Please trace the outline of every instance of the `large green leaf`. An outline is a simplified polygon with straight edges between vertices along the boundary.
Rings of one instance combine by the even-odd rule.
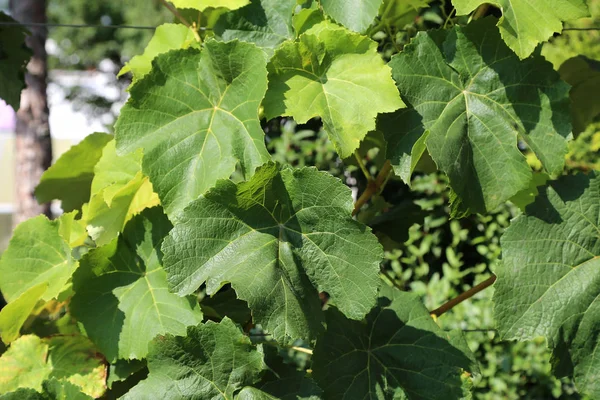
[[[600,346],[598,338],[600,326],[600,176],[596,172],[588,176],[580,175],[563,177],[540,190],[540,194],[533,204],[527,206],[525,214],[518,217],[511,225],[501,239],[503,261],[497,272],[498,278],[494,297],[496,318],[501,336],[506,339],[530,339],[544,335],[562,364],[574,366],[573,373],[576,386],[583,392],[597,399],[600,395],[600,381],[596,378],[600,372],[600,360],[594,355]]]
[[[570,93],[572,104],[573,133],[577,134],[585,130],[588,125],[597,117],[600,115],[600,100],[598,94],[600,91],[600,61],[590,59],[584,56],[577,56],[566,61],[560,66],[559,71],[561,78],[572,86]]]
[[[258,381],[261,373],[265,368],[262,354],[256,350],[250,341],[230,319],[226,318],[218,324],[211,321],[205,324],[188,328],[186,336],[160,336],[152,341],[148,359],[149,377],[129,391],[124,398],[134,400],[148,398],[157,398],[166,400],[187,398],[194,399],[233,400],[234,393],[244,386]]]
[[[25,38],[27,34],[27,30],[22,26],[18,25],[0,25],[0,97],[16,111],[19,109],[20,105],[21,92],[25,86],[24,74],[26,65],[32,54],[25,44]],[[14,24],[16,21],[2,12],[0,12],[0,23],[9,23]]]
[[[317,342],[313,357],[313,377],[324,391],[324,398],[337,399],[393,399],[406,397],[410,399],[461,399],[465,393],[461,376],[464,371],[472,371],[472,358],[463,339],[455,335],[450,335],[438,327],[417,295],[404,292],[386,290],[388,297],[380,297],[378,306],[367,315],[366,322],[348,320],[335,307],[326,311],[328,330]]]
[[[426,142],[429,152],[439,168],[448,174],[452,188],[460,197],[462,211],[481,212],[493,209],[529,185],[532,176],[530,168],[517,146],[518,137],[522,138],[535,153],[550,174],[561,174],[571,129],[569,112],[568,85],[561,81],[551,65],[539,55],[520,61],[502,41],[491,17],[470,23],[466,28],[456,27],[450,31],[422,32],[391,61],[394,77],[404,99],[421,115],[423,127],[431,132]]]
[[[225,283],[230,283],[240,298],[247,301],[256,323],[260,324],[279,341],[290,342],[297,338],[314,339],[321,330],[323,318],[318,292],[327,292],[342,312],[354,319],[361,319],[375,303],[377,289],[380,282],[378,274],[382,253],[381,247],[369,229],[351,218],[353,206],[350,189],[336,179],[313,168],[279,170],[275,164],[270,163],[260,168],[251,180],[237,185],[229,181],[219,181],[216,187],[188,207],[163,245],[165,268],[174,291],[182,295],[189,294],[206,282],[208,294],[216,293]]]
[[[237,9],[246,5],[251,1],[249,0],[170,0],[174,5],[179,8],[187,8],[196,9],[201,11],[207,8],[214,7],[224,7],[233,10]]]
[[[80,268],[74,276],[73,285],[76,294],[73,298],[70,307],[72,313],[83,325],[88,335],[97,345],[110,362],[118,358],[139,359],[145,357],[148,351],[148,342],[158,334],[184,334],[187,326],[198,324],[203,318],[196,301],[192,298],[182,298],[168,291],[166,275],[161,265],[162,254],[159,249],[163,239],[172,226],[160,208],[153,208],[145,211],[128,223],[121,237],[107,245],[91,251],[82,258]]]
[[[324,12],[341,24],[354,31],[359,32],[363,32],[371,25],[378,12],[383,0],[321,0],[320,3]]]
[[[270,158],[264,143],[264,136],[258,117],[258,110],[266,89],[266,62],[263,52],[252,44],[235,41],[226,43],[208,39],[201,52],[195,49],[173,51],[160,55],[155,59],[152,71],[130,88],[131,98],[123,108],[115,127],[118,151],[123,153],[132,152],[139,148],[144,148],[143,170],[149,177],[168,215],[172,220],[190,202],[214,185],[218,179],[230,177],[239,161],[246,177],[250,176],[255,168]]]
[[[67,211],[78,209],[89,200],[92,180],[94,176],[94,167],[101,157],[103,148],[113,137],[105,133],[94,133],[84,138],[80,143],[72,147],[59,158],[42,176],[39,184],[35,190],[36,197],[41,204],[56,199],[60,199],[62,210]]]
[[[371,32],[381,29],[382,30],[395,28],[396,29],[402,29],[406,25],[414,21],[415,17],[418,15],[418,10],[428,5],[432,0],[383,0],[383,1],[380,7],[378,21],[372,29]]]
[[[291,116],[299,123],[304,123],[314,117],[321,117],[325,128],[341,158],[345,158],[351,155],[368,132],[375,129],[375,119],[378,113],[394,111],[403,106],[397,90],[394,86],[389,67],[385,65],[377,51],[377,44],[370,39],[328,22],[325,22],[314,26],[301,36],[294,42],[285,42],[278,48],[269,65],[269,88],[264,102],[265,114],[269,119],[280,115]]]
[[[223,40],[227,41],[237,39],[255,44],[266,52],[269,57],[273,55],[274,50],[278,45],[286,40],[294,38],[294,32],[292,26],[292,19],[293,11],[296,5],[296,0],[252,0],[250,4],[238,10],[224,14],[217,22],[213,29],[214,33]]]
[[[158,26],[153,36],[146,47],[143,54],[135,56],[128,62],[123,67],[119,72],[118,76],[131,72],[132,73],[134,82],[146,75],[152,69],[152,60],[160,54],[165,53],[171,50],[181,49],[185,49],[189,47],[199,47],[199,43],[196,40],[192,29],[182,24],[169,23]]]
[[[105,391],[106,368],[102,356],[98,354],[96,349],[86,337],[79,335],[56,336],[43,339],[33,335],[28,335],[20,338],[13,343],[7,352],[0,357],[0,394],[14,391],[20,388],[31,388],[38,391],[42,391],[42,384],[45,380],[53,378],[61,382],[68,382],[76,386],[84,393],[95,398],[100,397]]]
[[[28,220],[20,224],[15,230],[7,248],[0,259],[0,289],[5,299],[9,302],[15,300],[23,293],[35,286],[44,283],[49,284],[41,299],[48,301],[56,297],[64,289],[65,285],[77,267],[78,263],[73,257],[69,245],[59,234],[60,220],[51,221],[42,215]]]
[[[135,215],[147,208],[157,205],[159,201],[148,178],[142,174],[141,169],[142,152],[138,151],[122,156],[117,155],[114,140],[105,146],[102,156],[95,167],[95,175],[91,185],[92,194],[88,206],[84,210],[82,219],[87,223],[86,230],[99,247],[108,243],[122,231],[126,223]]]
[[[562,22],[574,20],[590,15],[585,0],[452,0],[458,15],[467,15],[484,3],[491,4],[501,9],[503,16],[498,23],[498,27],[505,42],[521,59],[528,57],[540,43],[547,40],[554,34],[562,31]]]

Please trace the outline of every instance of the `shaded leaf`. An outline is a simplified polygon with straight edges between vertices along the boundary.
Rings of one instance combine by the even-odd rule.
[[[600,396],[600,383],[596,378],[600,370],[600,362],[594,355],[600,345],[597,333],[600,329],[600,308],[598,298],[600,291],[600,178],[596,172],[589,175],[565,176],[541,189],[540,194],[532,204],[527,207],[525,213],[514,220],[501,239],[503,261],[497,269],[498,280],[495,285],[494,308],[499,331],[503,338],[525,340],[544,335],[562,365],[571,365],[575,383],[580,391],[588,394],[593,398]]]
[[[209,294],[216,293],[225,283],[231,283],[240,299],[247,301],[256,323],[260,324],[280,342],[290,342],[297,338],[313,340],[322,329],[322,312],[318,292],[327,291],[332,301],[350,318],[361,319],[374,304],[379,283],[378,272],[383,250],[368,228],[352,219],[351,214],[353,207],[350,189],[336,179],[313,168],[279,170],[275,164],[269,163],[259,169],[250,181],[237,184],[227,181],[218,181],[217,186],[187,208],[163,245],[165,268],[174,291],[181,295],[190,294],[205,282]]]
[[[559,71],[561,78],[571,85],[570,96],[572,103],[572,111],[573,133],[577,134],[583,131],[594,119],[600,115],[600,102],[598,94],[600,91],[600,62],[583,56],[577,56],[566,61],[560,66]]]
[[[368,132],[375,129],[375,118],[378,113],[395,111],[403,105],[391,78],[389,66],[385,65],[377,51],[377,44],[368,38],[351,32],[338,26],[325,22],[314,26],[294,42],[285,42],[278,48],[269,65],[269,87],[264,101],[265,113],[268,119],[278,116],[291,116],[299,123],[305,123],[311,118],[322,117],[324,127],[341,158],[349,157],[359,145]]]
[[[71,383],[67,381],[60,381],[55,378],[51,379],[43,383],[43,389],[47,399],[56,400],[90,400],[94,398],[82,392],[78,386]]]
[[[242,387],[257,381],[265,367],[262,354],[256,350],[249,340],[230,319],[226,318],[218,324],[211,321],[196,327],[189,327],[185,337],[167,335],[156,338],[151,344],[148,356],[148,367],[150,372],[147,379],[141,382],[123,397],[125,399],[158,398],[167,400],[186,398],[209,399],[233,399],[234,393]]]
[[[88,335],[100,349],[109,361],[114,361],[118,358],[144,358],[148,351],[148,342],[157,335],[166,333],[183,334],[187,326],[201,322],[202,315],[194,298],[182,298],[168,291],[166,275],[161,265],[162,254],[159,247],[172,226],[160,208],[152,208],[135,217],[126,227],[121,237],[107,245],[90,251],[82,259],[80,268],[73,278],[73,285],[75,293],[70,306],[71,312],[83,325]]]
[[[466,395],[461,378],[463,370],[472,371],[471,355],[466,353],[467,346],[437,326],[417,295],[396,290],[391,298],[381,297],[378,306],[368,314],[365,322],[348,320],[335,307],[326,311],[328,329],[322,338],[317,341],[313,357],[313,377],[324,391],[324,398],[365,399],[390,399],[394,398],[423,399],[457,399]]]
[[[551,65],[539,55],[520,61],[502,41],[494,25],[495,19],[486,18],[470,23],[466,28],[456,27],[450,31],[422,32],[391,61],[393,75],[404,98],[422,117],[424,127],[431,132],[426,142],[429,153],[440,169],[449,175],[452,188],[458,196],[459,203],[454,206],[462,212],[485,212],[493,209],[530,184],[531,170],[517,146],[518,135],[522,138],[542,162],[546,170],[552,175],[561,173],[564,165],[567,143],[571,131],[569,114],[568,85],[561,81]]]
[[[21,92],[25,87],[24,71],[32,53],[25,43],[25,38],[28,32],[22,25],[13,25],[11,26],[0,26],[0,97],[16,111],[19,109],[20,105]],[[14,23],[17,21],[0,11],[0,22],[7,23]]]
[[[297,0],[251,0],[250,4],[238,10],[222,15],[213,28],[215,35],[221,39],[227,41],[236,39],[255,44],[262,49],[270,57],[279,44],[286,40],[295,38],[292,26],[292,16]]]
[[[422,122],[422,118],[417,111],[411,108],[397,110],[397,112],[382,114],[377,118],[377,129],[382,132],[387,142],[387,158],[391,161],[395,174],[399,176],[404,182],[410,186],[411,178],[417,164],[423,154],[426,150],[426,141],[429,135],[429,131],[425,131]]]
[[[94,133],[87,136],[78,144],[73,146],[58,159],[42,176],[38,185],[35,190],[35,195],[40,204],[56,199],[61,200],[61,208],[66,212],[81,208],[83,204],[89,200],[92,180],[94,176],[94,167],[101,157],[103,148],[114,136],[104,133]]]
[[[258,117],[258,109],[266,88],[266,62],[262,51],[252,44],[235,41],[226,43],[213,40],[207,40],[201,53],[195,49],[172,51],[158,56],[155,60],[153,70],[130,88],[131,98],[123,108],[115,127],[118,151],[123,154],[144,148],[143,170],[149,177],[169,217],[175,220],[177,215],[188,203],[213,186],[218,179],[230,177],[239,161],[246,177],[250,176],[255,168],[270,158],[264,143],[264,136]]]
[[[220,320],[226,317],[243,326],[248,322],[251,321],[251,312],[246,302],[237,298],[237,295],[233,289],[230,288],[225,290],[220,291],[213,296],[204,298],[200,304],[205,317],[215,318]]]
[[[589,12],[585,0],[554,0],[550,1],[544,0],[451,0],[458,15],[467,15],[483,4],[491,4],[502,10],[503,16],[497,24],[503,39],[510,48],[522,59],[530,56],[538,44],[547,40],[555,33],[561,33],[563,26],[562,22],[574,20],[588,16]]]

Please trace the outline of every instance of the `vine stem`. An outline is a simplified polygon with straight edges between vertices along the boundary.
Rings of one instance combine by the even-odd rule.
[[[480,292],[490,286],[496,281],[497,277],[493,275],[484,281],[473,287],[467,291],[450,300],[438,308],[430,312],[431,316],[438,317],[440,316],[462,302],[472,297],[476,294]]]
[[[293,346],[290,348],[296,351],[311,355],[313,354],[313,350],[297,346]]]
[[[472,20],[476,20],[484,16],[488,10],[490,6],[491,5],[486,3],[481,5],[480,5],[476,10],[472,16]]]
[[[372,196],[376,194],[382,189],[388,178],[392,169],[391,161],[387,160],[378,174],[375,180],[370,180],[366,189],[358,199],[355,204],[354,209],[352,213],[353,216],[357,214],[360,209],[365,204],[370,200]]]
[[[404,290],[389,273],[389,272],[382,267],[381,269],[380,267],[380,272],[388,279],[393,286],[402,291],[404,291]]]
[[[192,31],[197,42],[202,42],[202,40],[199,35],[196,29],[195,23],[191,24],[181,15],[177,9],[165,0],[160,0],[163,5],[184,25]]]
[[[368,181],[372,181],[373,179],[371,175],[358,152],[358,150],[357,149],[354,153],[355,158],[360,168],[367,179]]]

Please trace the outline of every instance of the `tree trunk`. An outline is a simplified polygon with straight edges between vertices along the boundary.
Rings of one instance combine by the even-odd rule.
[[[13,226],[40,213],[51,217],[50,204],[39,205],[34,195],[34,190],[39,181],[42,174],[51,164],[52,158],[52,147],[49,126],[49,113],[46,90],[47,70],[47,54],[45,48],[47,33],[46,27],[36,26],[26,26],[31,33],[26,40],[27,45],[32,49],[33,55],[27,67],[26,78],[26,87],[22,93],[20,108],[17,113],[15,145],[15,184],[16,188],[15,209],[13,216]],[[10,0],[11,15],[18,21],[24,23],[46,23],[46,0]]]

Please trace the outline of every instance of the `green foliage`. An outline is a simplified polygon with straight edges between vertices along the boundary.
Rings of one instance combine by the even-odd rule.
[[[27,32],[25,28],[21,26],[3,26],[0,26],[0,97],[16,111],[20,105],[21,91],[25,87],[24,76],[25,67],[31,56],[31,52],[25,45],[25,37]],[[16,21],[0,11],[0,23],[16,23]]]
[[[589,12],[585,0],[555,0],[551,2],[542,0],[529,1],[525,0],[495,0],[490,2],[479,0],[452,0],[458,15],[467,15],[486,2],[502,9],[503,17],[498,24],[500,34],[509,47],[522,59],[531,55],[538,44],[549,39],[556,32],[562,32],[562,22],[574,20],[588,16]]]
[[[175,0],[188,24],[161,25],[144,53],[127,65],[135,80],[116,127],[116,137],[95,134],[66,154],[45,174],[36,194],[43,200],[60,199],[68,212],[52,222],[39,216],[20,225],[0,262],[0,287],[9,304],[0,312],[0,337],[9,346],[0,357],[0,398],[88,398],[338,399],[369,398],[577,398],[597,395],[595,350],[597,332],[595,268],[598,260],[598,181],[598,140],[596,99],[588,94],[595,83],[595,60],[578,58],[565,63],[559,74],[532,48],[562,27],[562,20],[585,10],[580,3],[554,0],[528,12],[526,2],[496,3],[502,10],[473,1],[444,2],[380,0],[371,2],[238,0],[225,1]],[[490,284],[492,271],[498,274],[496,286],[481,292],[465,292],[469,299],[449,310],[441,304],[481,283]],[[541,11],[548,17],[538,31],[529,23]],[[122,6],[103,4],[90,7],[90,15],[109,8]],[[532,342],[506,343],[502,338],[528,339]],[[486,11],[503,18],[480,19]],[[516,19],[524,23],[507,33]]]

